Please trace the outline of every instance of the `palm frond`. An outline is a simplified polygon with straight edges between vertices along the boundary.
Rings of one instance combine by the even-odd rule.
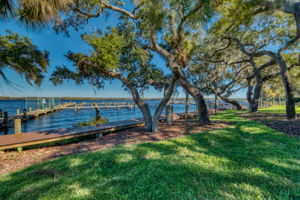
[[[32,25],[33,26],[46,24],[59,17],[59,12],[62,10],[68,9],[69,6],[72,2],[72,0],[21,0],[20,3],[20,7],[18,10],[18,14],[20,18],[21,21],[28,25]]]
[[[1,0],[0,3],[0,18],[4,18],[4,19],[9,17],[10,16],[14,15],[14,5],[13,0]]]

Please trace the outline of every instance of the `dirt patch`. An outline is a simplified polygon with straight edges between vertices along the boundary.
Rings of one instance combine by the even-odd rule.
[[[282,132],[283,132],[289,135],[300,136],[300,115],[297,115],[297,120],[287,120],[285,114],[280,114],[262,113],[245,113],[239,115],[245,118],[261,122],[262,123],[269,127],[279,131]]]
[[[193,119],[182,119],[175,121],[174,125],[169,126],[162,122],[159,126],[159,132],[153,133],[145,132],[142,127],[135,128],[110,134],[98,139],[91,139],[69,144],[61,145],[28,150],[18,153],[14,151],[0,153],[0,175],[22,169],[37,163],[47,161],[59,157],[75,154],[88,152],[111,147],[116,145],[125,144],[131,144],[155,141],[178,137],[195,133],[227,127],[229,124],[225,122],[200,123]]]

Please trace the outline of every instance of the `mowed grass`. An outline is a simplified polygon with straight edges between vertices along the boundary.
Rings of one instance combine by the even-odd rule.
[[[216,120],[222,120],[231,121],[233,125],[224,129],[211,131],[192,135],[170,140],[133,145],[121,146],[95,152],[63,157],[50,162],[42,163],[20,171],[6,175],[0,176],[0,199],[50,199],[100,199],[107,200],[114,199],[118,200],[125,199],[131,200],[156,199],[166,200],[171,199],[185,200],[202,199],[210,200],[215,199],[248,199],[254,200],[265,199],[296,200],[300,199],[300,138],[292,137],[282,134],[259,123],[236,116],[234,111],[227,111],[212,117]]]
[[[274,106],[262,108],[259,109],[259,112],[268,113],[272,113],[285,114],[286,112],[286,106],[284,105],[280,105],[282,106]],[[296,113],[299,114],[300,114],[300,107],[298,106],[296,106]]]

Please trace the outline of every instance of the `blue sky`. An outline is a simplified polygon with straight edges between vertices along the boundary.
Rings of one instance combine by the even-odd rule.
[[[10,80],[19,86],[19,91],[5,84],[3,80],[0,80],[0,95],[17,97],[28,96],[63,97],[131,97],[130,94],[121,87],[121,83],[118,81],[107,82],[104,89],[98,90],[95,91],[93,87],[87,84],[78,85],[71,81],[59,86],[54,86],[49,80],[50,75],[54,70],[57,65],[65,65],[70,66],[70,63],[66,59],[64,55],[70,50],[76,52],[87,52],[89,48],[80,38],[80,32],[70,31],[70,38],[63,35],[57,35],[51,27],[47,27],[33,30],[18,22],[10,20],[11,21],[4,21],[0,22],[0,35],[5,34],[5,31],[8,30],[30,38],[34,44],[38,46],[42,50],[47,50],[50,54],[50,65],[45,79],[40,87],[30,86],[25,80],[12,70],[6,69],[7,76]],[[103,28],[116,22],[116,16],[112,15],[106,19],[105,17],[91,21],[91,25],[82,31],[87,33],[91,29]],[[145,92],[144,97],[153,98],[161,97],[163,94],[152,89]],[[167,70],[165,63],[157,54],[152,61],[158,66]],[[234,97],[245,97],[245,91],[241,91],[234,95]],[[179,88],[179,96],[184,97],[184,92]]]

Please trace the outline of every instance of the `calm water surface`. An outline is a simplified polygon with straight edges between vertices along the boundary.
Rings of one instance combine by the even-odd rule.
[[[78,111],[74,111],[73,109],[65,109],[60,111],[46,115],[41,116],[36,119],[27,121],[26,123],[22,123],[22,132],[27,132],[38,131],[61,128],[67,128],[74,127],[73,125],[77,123],[85,121],[89,121],[95,118],[95,109],[82,109]],[[142,114],[138,108],[132,109],[125,108],[125,109],[100,109],[100,115],[105,118],[110,122],[138,118],[142,118]],[[41,99],[38,100],[0,100],[0,109],[7,112],[10,116],[15,114],[18,107],[22,113],[23,108],[29,110],[29,106],[34,110],[41,105]],[[128,100],[57,100],[53,101],[53,100],[46,99],[46,106],[49,106],[49,103],[53,102],[54,104],[58,104],[70,102],[79,103],[110,103],[114,102],[133,103],[132,101]],[[174,113],[180,113],[185,112],[185,104],[174,104]],[[148,102],[150,106],[151,111],[153,114],[159,101],[157,100],[150,100],[146,102]],[[13,128],[11,128],[5,133],[0,131],[0,135],[7,134],[13,134]],[[191,103],[190,108],[191,111],[196,111],[196,106]]]
[[[36,119],[27,121],[26,123],[22,123],[22,132],[40,131],[45,130],[61,128],[68,128],[73,127],[73,124],[94,119],[95,115],[95,109],[82,109],[76,112],[72,109],[65,109],[57,112],[46,115],[41,116]],[[105,118],[110,122],[138,118],[142,118],[142,114],[138,108],[134,109],[101,109],[100,112],[101,116]],[[7,111],[10,116],[16,114],[17,107],[22,111],[26,107],[28,111],[30,106],[34,110],[38,105],[37,100],[0,100],[0,110]],[[134,103],[129,100],[68,100],[58,101],[57,99],[55,103],[65,103],[69,102],[84,103],[94,103],[117,102]],[[185,112],[185,104],[175,104],[174,107],[174,112],[176,113]],[[159,101],[157,100],[151,100],[147,101],[150,105],[151,111],[153,113]],[[1,134],[12,134],[14,129],[9,129],[8,133],[0,133]],[[191,105],[191,111],[195,111],[196,109],[195,105]],[[46,99],[46,105],[48,105],[48,99]]]

